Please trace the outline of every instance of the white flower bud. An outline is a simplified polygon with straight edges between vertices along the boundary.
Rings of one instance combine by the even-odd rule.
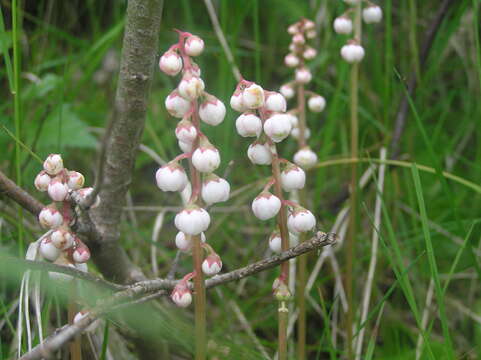
[[[89,312],[85,311],[80,311],[75,315],[73,320],[74,324],[78,323],[89,315]],[[98,318],[97,320],[95,320],[87,327],[83,330],[90,333],[96,330],[100,324],[100,322]]]
[[[45,228],[56,228],[62,225],[63,223],[63,218],[59,211],[53,206],[48,206],[44,208],[43,208],[39,214],[39,221],[41,225]]]
[[[219,152],[216,148],[211,145],[204,146],[200,145],[194,152],[192,156],[192,163],[195,168],[199,171],[204,173],[208,173],[212,172],[219,167],[220,163],[220,156]]]
[[[201,54],[203,52],[204,48],[204,42],[200,37],[196,36],[189,36],[185,42],[185,50],[188,56],[197,56]]]
[[[203,81],[200,77],[194,76],[190,73],[186,73],[183,77],[181,81],[178,86],[178,91],[180,95],[184,98],[188,100],[194,100],[198,98],[203,93],[205,86]]]
[[[252,203],[252,209],[256,217],[261,220],[267,220],[277,215],[281,207],[281,203],[280,199],[268,191],[264,191],[255,198]]]
[[[226,109],[224,104],[220,100],[213,96],[209,96],[207,100],[200,105],[199,110],[199,116],[201,120],[210,125],[215,126],[219,125],[224,119],[226,114]]]
[[[50,238],[54,246],[60,250],[65,250],[73,246],[74,242],[74,236],[70,231],[61,228],[61,229],[56,230],[51,234]]]
[[[230,105],[232,109],[239,112],[243,112],[247,110],[246,106],[244,106],[243,101],[242,91],[238,89],[236,89],[236,90],[233,94],[230,99]]]
[[[249,109],[256,109],[264,105],[265,100],[265,96],[264,91],[261,86],[254,83],[249,86],[245,88],[242,94],[242,99],[243,105]]]
[[[373,5],[375,6],[367,6],[367,7],[363,9],[362,13],[363,19],[367,24],[380,22],[382,18],[382,10],[379,6]]]
[[[171,294],[171,298],[174,303],[178,306],[184,308],[190,305],[192,301],[192,295],[190,290],[185,282],[181,281],[175,287],[172,293]]]
[[[180,231],[176,235],[175,239],[175,243],[177,248],[181,251],[185,252],[189,252],[191,250],[193,243],[192,245],[192,240],[190,237],[186,236],[186,234]],[[206,237],[203,231],[201,234],[201,240],[204,244],[206,241]]]
[[[193,143],[189,143],[181,141],[178,141],[179,148],[184,152],[182,153],[190,153],[192,151],[193,147]]]
[[[252,113],[244,113],[239,116],[236,120],[236,129],[239,135],[243,137],[258,137],[262,130],[262,122],[259,117]]]
[[[343,59],[349,63],[356,63],[360,62],[363,58],[365,54],[364,50],[362,46],[355,43],[351,43],[344,45],[341,49],[341,55]]]
[[[79,244],[75,249],[72,254],[72,256],[73,260],[77,263],[83,263],[87,262],[90,258],[90,252],[87,246],[81,242],[79,240]]]
[[[84,176],[80,173],[76,171],[69,171],[68,174],[68,178],[67,185],[69,189],[74,190],[78,190],[83,187],[85,180]]]
[[[306,30],[311,30],[315,28],[315,23],[312,21],[308,19],[305,19],[304,21],[303,28]]]
[[[34,181],[34,184],[37,189],[38,190],[43,192],[47,191],[49,185],[51,181],[51,177],[47,174],[45,170],[42,170],[36,177]]]
[[[282,188],[287,192],[304,188],[306,178],[305,173],[300,167],[290,164],[281,172],[281,180]]]
[[[298,28],[297,23],[295,24],[293,24],[288,27],[287,31],[290,35],[294,35],[299,31]]]
[[[275,253],[281,253],[282,251],[282,240],[280,234],[281,233],[277,230],[273,232],[272,233],[269,238],[269,248]],[[297,245],[297,236],[291,233],[289,235],[289,247],[293,247],[293,246]]]
[[[275,112],[285,112],[287,107],[286,100],[282,94],[275,92],[268,92],[265,101],[265,107],[268,111]]]
[[[292,42],[297,45],[303,45],[305,43],[305,39],[303,35],[299,33],[298,33],[294,35],[292,39]]]
[[[308,169],[317,163],[317,156],[310,148],[306,147],[305,148],[298,150],[294,156],[294,162],[298,165],[304,169]]]
[[[324,110],[326,103],[325,98],[319,95],[317,95],[309,98],[308,103],[308,107],[310,111],[315,112],[321,112]]]
[[[309,60],[316,58],[317,52],[314,48],[310,47],[307,47],[303,53],[303,55],[304,59]]]
[[[45,171],[50,175],[57,175],[59,172],[63,170],[63,161],[61,155],[57,154],[50,154],[44,162],[43,165]]]
[[[287,84],[283,85],[282,85],[280,89],[280,93],[283,95],[285,99],[289,99],[293,98],[295,94],[295,90],[294,89],[291,85]]]
[[[343,1],[350,5],[354,5],[359,3],[361,0],[345,0]]]
[[[291,67],[293,68],[298,66],[300,62],[299,58],[294,54],[290,53],[286,55],[284,59],[285,64],[287,67]]]
[[[204,260],[202,264],[202,270],[204,274],[208,276],[212,276],[217,274],[221,271],[222,267],[222,263],[221,259],[218,254],[212,253],[214,254],[209,254]]]
[[[188,235],[198,235],[204,231],[206,231],[210,224],[210,216],[206,210],[199,207],[195,205],[189,205],[180,212],[175,216],[175,225],[178,230]]]
[[[299,207],[293,211],[288,217],[288,222],[287,220],[288,227],[290,232],[297,233],[304,232],[312,230],[315,226],[316,220],[313,214],[309,210]]]
[[[202,198],[206,204],[210,204],[227,201],[230,195],[230,186],[228,182],[224,179],[217,176],[211,173],[204,181],[202,187],[201,194]]]
[[[272,162],[272,153],[268,144],[266,143],[260,143],[256,141],[249,146],[247,154],[249,158],[253,164],[262,165],[270,165]]]
[[[288,116],[290,120],[291,124],[293,128],[298,126],[298,117],[295,115],[291,113],[286,113],[286,116]]]
[[[289,135],[292,128],[291,120],[289,116],[285,114],[279,113],[280,114],[275,114],[270,117],[265,121],[264,126],[264,132],[276,143],[280,142],[284,139]]]
[[[182,67],[182,60],[180,56],[174,50],[169,50],[162,55],[159,61],[159,67],[161,71],[170,76],[175,76],[181,71]]]
[[[299,127],[293,127],[291,131],[290,135],[297,140],[298,140],[300,135],[300,131]],[[306,127],[304,131],[304,139],[306,140],[310,138],[311,134],[311,133],[310,129]]]
[[[174,89],[165,100],[165,105],[167,110],[171,116],[178,118],[183,118],[191,108],[191,103],[180,95],[178,91]]]
[[[64,201],[66,198],[68,194],[68,189],[69,191],[67,184],[63,183],[61,179],[57,178],[54,178],[50,183],[48,186],[48,193],[52,200],[55,201]]]
[[[296,69],[295,74],[296,81],[303,84],[309,83],[312,79],[312,75],[309,69],[305,67],[300,68]]]
[[[186,143],[193,143],[197,137],[198,133],[195,127],[191,121],[187,120],[183,119],[185,120],[180,121],[177,126],[175,130],[175,134],[178,140],[183,142]]]
[[[313,39],[317,36],[317,32],[314,30],[310,30],[306,32],[306,37],[309,39]]]
[[[76,191],[77,196],[79,197],[80,201],[85,201],[90,195],[93,191],[94,190],[93,187],[86,187],[88,188],[83,188]],[[91,208],[95,208],[99,205],[101,200],[99,195],[97,195],[95,200],[93,204],[89,207]]]
[[[172,162],[163,166],[158,169],[155,176],[156,178],[157,186],[163,191],[182,191],[186,186],[188,182],[187,176],[184,170],[181,165],[176,162]]]
[[[56,247],[54,245],[49,237],[45,237],[41,242],[39,247],[39,251],[43,258],[49,261],[55,261],[60,255],[60,250]]]
[[[344,16],[340,16],[334,20],[334,24],[333,24],[335,32],[339,34],[349,34],[352,32],[353,26],[352,20],[349,18]]]

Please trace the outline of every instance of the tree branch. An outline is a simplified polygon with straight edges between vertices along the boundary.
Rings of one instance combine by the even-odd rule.
[[[19,187],[2,172],[0,170],[0,191],[5,194],[24,208],[34,215],[37,216],[44,206],[44,205],[34,198],[28,193],[26,191]]]

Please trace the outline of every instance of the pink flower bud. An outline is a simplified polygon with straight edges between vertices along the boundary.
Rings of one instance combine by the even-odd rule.
[[[307,147],[305,147],[305,148],[298,150],[294,156],[294,162],[298,165],[304,169],[308,169],[317,163],[317,155],[311,150]]]
[[[180,121],[177,126],[175,130],[175,134],[178,140],[183,142],[186,143],[193,143],[196,138],[198,134],[196,129],[192,122],[184,119],[184,120]]]
[[[264,132],[276,143],[280,142],[288,136],[292,128],[291,120],[289,116],[285,114],[279,113],[273,115],[267,119],[264,123]]]
[[[76,241],[79,243],[78,245],[75,249],[72,254],[72,257],[76,264],[77,263],[83,263],[87,262],[90,258],[90,252],[87,246],[84,244],[79,240]]]
[[[190,153],[192,151],[193,147],[193,143],[189,143],[185,142],[179,140],[178,143],[179,147],[182,151],[184,153]]]
[[[200,145],[194,152],[192,156],[192,163],[195,168],[199,171],[204,173],[208,173],[212,172],[219,167],[220,163],[220,156],[219,152],[216,148],[211,145],[204,146]]]
[[[256,141],[249,146],[247,154],[249,158],[253,164],[262,165],[270,165],[272,162],[272,153],[268,144],[266,143],[261,143]]]
[[[303,35],[299,33],[293,36],[292,41],[294,44],[301,45],[305,43],[305,39]]]
[[[48,193],[52,200],[55,201],[64,201],[66,198],[68,194],[68,186],[59,178],[54,178],[50,183],[48,186]]]
[[[310,30],[306,32],[306,37],[309,39],[313,39],[317,36],[317,32],[314,30]]]
[[[199,207],[195,205],[189,205],[180,212],[175,216],[175,225],[178,230],[188,235],[198,235],[204,231],[206,231],[210,224],[210,216],[206,210]]]
[[[295,54],[290,53],[286,55],[284,59],[285,65],[288,67],[292,67],[292,68],[296,67],[300,64],[300,60],[299,59]]]
[[[297,23],[295,24],[293,24],[288,27],[287,31],[290,35],[294,35],[299,31],[298,28]]]
[[[304,188],[306,179],[305,172],[299,167],[290,163],[281,173],[281,180],[282,188],[287,192]]]
[[[317,52],[314,48],[310,47],[307,47],[303,53],[303,55],[304,59],[309,60],[316,58]]]
[[[176,162],[172,162],[163,166],[158,169],[155,176],[156,178],[157,186],[163,191],[182,191],[186,186],[188,182],[187,176],[184,170],[181,165]]]
[[[63,161],[60,154],[50,154],[44,162],[43,165],[45,171],[50,175],[57,175],[62,169],[63,171]]]
[[[253,200],[252,205],[252,209],[256,217],[261,220],[267,220],[277,215],[281,207],[281,203],[280,199],[271,193],[267,191],[263,191]]]
[[[325,98],[319,95],[317,95],[309,98],[308,103],[309,110],[310,110],[313,112],[321,112],[324,110],[326,103]]]
[[[242,94],[242,99],[243,105],[249,109],[256,109],[264,105],[265,99],[264,91],[261,86],[254,83],[249,86],[245,88]]]
[[[356,63],[360,62],[363,58],[365,54],[363,47],[355,42],[356,41],[352,41],[342,47],[341,50],[341,55],[343,59],[349,63]]]
[[[62,225],[63,223],[63,218],[59,211],[52,205],[51,205],[42,209],[40,213],[39,214],[39,221],[42,227],[47,228],[56,228]]]
[[[382,18],[382,10],[379,6],[375,5],[369,5],[363,9],[362,14],[363,19],[367,24],[380,22]]]
[[[183,281],[180,281],[174,288],[171,294],[171,298],[174,303],[178,306],[184,308],[190,305],[192,301],[192,295],[190,290],[188,287],[187,283]]]
[[[192,248],[193,244],[192,245],[192,240],[190,237],[186,236],[186,234],[181,231],[179,231],[176,236],[175,239],[175,243],[177,248],[181,251],[185,252],[189,252]],[[206,237],[203,231],[201,234],[201,240],[204,244],[206,241]]]
[[[265,108],[269,111],[276,112],[285,112],[286,110],[287,105],[286,104],[286,100],[282,94],[275,92],[269,92],[266,96],[265,104]]]
[[[239,116],[236,120],[236,129],[239,135],[243,137],[258,137],[262,130],[262,122],[259,117],[252,113],[244,113]]]
[[[161,71],[170,76],[175,76],[181,71],[182,67],[182,60],[180,56],[174,50],[169,50],[162,55],[159,61],[159,67]]]
[[[93,187],[85,187],[87,188],[83,188],[76,191],[76,193],[78,197],[81,202],[85,201],[90,195],[93,191],[94,190]],[[95,200],[93,204],[89,207],[91,208],[95,208],[99,205],[101,200],[99,195],[97,195]]]
[[[218,254],[214,253],[207,255],[202,264],[202,270],[204,274],[208,276],[212,276],[217,274],[221,271],[222,267],[222,263],[221,259]]]
[[[296,139],[299,139],[300,134],[300,130],[299,127],[293,127],[290,134],[292,134],[290,135]],[[306,127],[304,133],[304,139],[306,139],[306,140],[310,138],[311,133],[310,129]]]
[[[71,232],[66,229],[62,228],[56,230],[51,234],[50,238],[54,246],[60,250],[65,250],[73,246],[74,242],[74,236]]]
[[[304,30],[311,30],[315,28],[315,23],[312,21],[308,19],[304,19],[304,21],[303,26]]]
[[[181,96],[186,99],[191,101],[197,99],[203,93],[205,86],[203,80],[199,77],[194,76],[190,73],[186,73],[183,77],[181,81],[178,86],[178,91]]]
[[[197,56],[201,54],[203,52],[204,48],[204,42],[200,37],[196,36],[189,36],[186,41],[185,44],[185,52],[190,56]]]
[[[51,237],[46,237],[40,242],[39,251],[43,258],[49,261],[55,261],[60,255],[60,250],[55,247],[50,238]]]
[[[43,192],[47,191],[49,185],[51,180],[51,177],[47,174],[45,170],[42,170],[36,177],[34,181],[34,184],[37,189],[38,190]]]
[[[78,190],[83,187],[85,180],[84,176],[80,173],[75,171],[69,171],[68,173],[68,177],[67,184],[68,188],[74,190]]]
[[[299,207],[294,210],[288,217],[288,227],[290,232],[297,233],[304,232],[312,230],[316,224],[316,220],[313,214],[308,210],[299,206]]]
[[[295,76],[297,82],[304,84],[309,83],[312,79],[312,75],[309,69],[305,67],[301,67],[301,68],[296,69]]]
[[[243,101],[242,90],[238,89],[236,89],[230,99],[230,105],[232,109],[239,112],[243,112],[247,110],[246,106],[244,106]]]
[[[333,26],[336,33],[341,34],[349,34],[352,32],[353,26],[352,20],[348,17],[344,16],[340,16],[334,20],[334,22]]]
[[[87,311],[80,311],[74,316],[73,323],[76,324],[78,323],[89,315],[89,312]],[[95,320],[87,327],[86,327],[84,331],[88,332],[92,332],[96,330],[100,324],[100,322],[97,318],[97,320]]]
[[[180,96],[177,90],[172,91],[166,99],[165,104],[166,108],[170,115],[177,118],[183,118],[191,108],[191,103],[187,100]]]
[[[210,95],[207,100],[202,103],[199,108],[199,116],[201,120],[210,125],[215,126],[219,125],[224,120],[226,113],[226,109],[224,104],[218,99],[214,96]]]
[[[228,182],[224,179],[219,177],[214,174],[210,174],[204,181],[203,183],[201,192],[202,198],[206,204],[210,204],[227,201],[230,195],[230,186]]]
[[[280,89],[280,93],[283,95],[285,99],[289,99],[293,98],[295,94],[295,90],[294,89],[291,85],[287,84],[283,85],[282,85]]]

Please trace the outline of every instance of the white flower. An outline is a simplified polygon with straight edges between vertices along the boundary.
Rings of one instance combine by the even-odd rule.
[[[334,22],[334,29],[336,33],[341,34],[349,34],[352,32],[353,26],[352,20],[350,18],[343,16],[339,16],[341,17],[336,18]]]
[[[189,143],[185,142],[179,140],[178,143],[179,147],[183,152],[184,153],[190,153],[192,151],[193,147],[193,143]]]
[[[298,117],[295,115],[291,113],[286,113],[286,116],[288,116],[290,121],[293,128],[298,126]]]
[[[163,191],[182,191],[186,186],[188,182],[187,176],[183,168],[177,163],[168,163],[158,169],[155,176],[156,178],[157,186]]]
[[[192,240],[190,237],[186,236],[186,234],[181,231],[179,231],[175,237],[175,241],[176,247],[180,250],[184,252],[187,252],[191,250],[193,243],[192,245]],[[206,241],[206,237],[203,231],[201,234],[201,240],[204,244]]]
[[[382,10],[379,6],[373,5],[375,6],[370,5],[363,9],[362,13],[363,19],[367,24],[380,22],[382,18]]]
[[[43,165],[45,171],[50,175],[56,175],[61,171],[63,170],[63,161],[61,155],[57,154],[50,154],[44,162]]]
[[[186,143],[193,143],[195,140],[198,134],[196,129],[192,122],[184,119],[184,120],[180,121],[177,126],[175,130],[175,134],[178,140],[183,142]]]
[[[298,23],[294,24],[293,24],[288,27],[287,32],[291,35],[295,35],[299,30],[297,24]]]
[[[294,156],[294,162],[301,167],[305,169],[307,169],[313,166],[317,161],[317,155],[311,150],[307,147],[302,149],[298,150]]]
[[[271,250],[275,253],[281,253],[282,251],[282,240],[280,234],[281,233],[277,230],[270,235],[269,240],[269,246]],[[297,245],[297,236],[291,233],[289,235],[289,247],[293,247],[293,246]]]
[[[73,234],[69,231],[65,229],[58,229],[53,232],[50,236],[50,238],[54,246],[60,250],[65,250],[73,246],[74,242],[74,238]]]
[[[83,187],[85,180],[84,176],[80,173],[76,171],[68,171],[68,176],[67,185],[69,189],[74,190],[78,190]]]
[[[254,83],[249,86],[245,88],[242,94],[242,99],[243,105],[249,109],[256,109],[264,105],[265,100],[265,96],[264,91],[261,86]]]
[[[298,57],[294,54],[290,53],[286,55],[284,59],[285,65],[288,67],[296,67],[299,65],[300,61]]]
[[[61,179],[55,178],[49,183],[48,188],[48,193],[52,200],[57,201],[64,201],[66,198],[68,194],[68,189],[69,191],[67,184],[63,183]]]
[[[207,100],[200,105],[199,110],[199,116],[201,120],[210,125],[215,126],[219,125],[224,119],[226,114],[226,109],[224,104],[218,99],[213,96],[209,96]]]
[[[284,191],[288,192],[301,189],[305,186],[305,182],[306,178],[305,173],[300,167],[290,164],[281,172],[281,181],[282,187]]]
[[[291,136],[295,138],[295,139],[299,139],[300,134],[300,130],[299,127],[293,127],[291,131]],[[311,133],[310,129],[306,127],[304,131],[304,139],[306,139],[306,140],[310,138]]]
[[[362,46],[355,43],[351,43],[344,45],[341,49],[341,55],[343,59],[349,63],[356,63],[360,62],[363,58],[365,54],[364,50]]]
[[[310,30],[306,32],[306,36],[308,39],[312,39],[316,37],[317,33],[315,30]]]
[[[55,261],[60,255],[60,250],[56,247],[54,245],[49,237],[46,237],[41,241],[39,249],[40,253],[42,257],[49,261]]]
[[[177,90],[173,90],[165,100],[165,105],[167,110],[171,116],[178,118],[183,118],[191,108],[191,103],[187,100],[180,96]]]
[[[295,76],[297,82],[305,84],[311,81],[312,79],[312,75],[309,69],[304,67],[303,67],[296,69]]]
[[[208,276],[212,276],[217,274],[221,271],[222,267],[222,263],[221,259],[218,254],[212,253],[205,258],[202,264],[202,272]]]
[[[308,47],[304,50],[303,55],[304,59],[309,60],[316,58],[317,52],[314,48],[310,47]]]
[[[282,94],[275,92],[268,92],[265,101],[265,107],[268,111],[275,112],[285,112],[286,110],[286,100]]]
[[[227,201],[230,195],[230,185],[226,180],[215,175],[211,174],[203,183],[201,193],[202,198],[206,204],[210,204]]]
[[[287,99],[289,99],[293,98],[295,94],[295,90],[294,89],[291,85],[287,84],[283,85],[282,85],[280,89],[280,93]]]
[[[204,42],[200,37],[196,36],[189,36],[186,41],[185,44],[185,50],[188,56],[197,56],[201,54],[203,52],[204,48]]]
[[[53,206],[48,206],[43,208],[39,214],[39,221],[41,225],[45,228],[56,228],[62,225],[63,221],[63,218],[59,211]]]
[[[198,235],[204,231],[209,227],[210,221],[210,216],[206,210],[199,207],[195,205],[190,205],[184,209],[175,216],[175,225],[178,230],[188,235]]]
[[[313,112],[321,112],[324,110],[326,103],[325,98],[319,95],[316,95],[309,98],[308,103],[309,110],[311,110]]]
[[[304,232],[312,230],[315,226],[316,220],[313,214],[309,210],[299,207],[293,211],[288,217],[288,222],[287,220],[288,227],[290,232],[297,233]]]
[[[315,23],[312,21],[308,19],[304,19],[304,23],[303,26],[305,30],[311,30],[315,28]]]
[[[182,67],[182,60],[180,56],[174,50],[169,50],[162,55],[159,61],[159,67],[161,71],[168,75],[173,76],[177,75],[181,71]]]
[[[38,190],[43,192],[47,191],[49,185],[51,180],[51,177],[47,174],[45,170],[42,170],[36,177],[34,181],[34,184],[37,189]]]
[[[264,132],[276,143],[281,141],[287,137],[292,129],[292,125],[291,120],[289,116],[285,114],[274,114],[265,121],[264,126]]]
[[[188,287],[186,282],[182,281],[175,286],[173,291],[171,294],[171,298],[174,303],[178,306],[184,308],[190,305],[192,301],[192,296],[189,288]]]
[[[195,168],[199,171],[204,173],[208,173],[212,172],[219,167],[220,163],[220,155],[218,150],[211,145],[209,146],[201,146],[197,148],[194,152],[192,156],[192,163]]]
[[[72,254],[72,256],[73,260],[77,263],[83,263],[87,262],[90,258],[90,252],[87,246],[82,243],[75,248],[75,249]]]
[[[230,104],[231,108],[239,112],[243,112],[247,110],[246,106],[244,106],[243,101],[242,91],[240,89],[236,89],[236,90],[233,94],[230,99]]]
[[[249,158],[253,164],[262,165],[270,165],[272,162],[272,153],[268,144],[264,143],[254,142],[249,146],[247,154]]]
[[[252,203],[252,209],[256,217],[261,220],[267,220],[277,215],[281,207],[281,203],[280,199],[268,191],[264,191],[255,198]]]
[[[292,42],[297,45],[303,45],[305,43],[305,39],[303,35],[299,33],[298,33],[294,35],[292,39]]]
[[[243,137],[258,137],[262,130],[262,122],[259,117],[252,113],[244,113],[239,116],[236,120],[236,129],[239,135]]]
[[[178,91],[181,96],[186,99],[191,101],[196,99],[204,92],[205,85],[202,79],[187,72],[183,77],[181,81],[178,86]]]

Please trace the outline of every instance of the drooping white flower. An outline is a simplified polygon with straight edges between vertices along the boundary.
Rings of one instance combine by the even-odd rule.
[[[221,259],[219,255],[215,253],[212,253],[207,256],[204,260],[202,264],[202,270],[204,274],[208,276],[212,276],[217,274],[221,271],[222,267],[222,263]]]
[[[186,99],[181,96],[177,90],[173,90],[165,100],[165,104],[166,108],[170,115],[177,118],[183,118],[191,108],[191,103]]]
[[[230,105],[232,109],[239,112],[243,112],[247,110],[247,107],[244,105],[243,100],[243,94],[241,89],[236,89],[230,99]]]
[[[289,134],[292,128],[292,125],[290,117],[287,114],[279,113],[273,115],[267,119],[264,123],[264,132],[276,143],[281,141],[285,139]]]
[[[280,233],[278,229],[274,231],[270,234],[269,241],[269,248],[275,253],[281,253],[282,251],[282,241]],[[297,245],[297,236],[291,233],[289,235],[289,247],[293,247],[293,246]]]
[[[201,143],[199,147],[195,150],[192,156],[192,163],[195,168],[199,171],[204,173],[208,173],[212,172],[219,167],[220,163],[220,155],[218,150],[208,142],[205,137],[201,139]]]
[[[194,35],[190,36],[189,36],[185,42],[185,50],[188,56],[197,56],[201,54],[203,52],[204,48],[204,42],[200,37]]]
[[[290,134],[292,134],[290,135],[296,139],[299,139],[300,133],[300,128],[298,127],[293,127]],[[311,133],[310,129],[306,127],[304,130],[304,139],[306,140],[310,138]]]
[[[56,175],[62,171],[64,167],[63,166],[63,161],[61,155],[57,154],[50,154],[46,159],[43,164],[44,169],[47,173],[48,174],[53,176]]]
[[[37,189],[38,190],[43,192],[47,191],[49,185],[51,181],[51,177],[47,174],[45,170],[42,170],[36,177],[34,181],[34,184]]]
[[[190,153],[192,151],[193,147],[193,143],[191,141],[190,143],[184,142],[179,140],[178,143],[179,147],[182,151],[184,153]]]
[[[175,134],[178,140],[183,142],[186,143],[193,143],[196,138],[198,134],[198,133],[195,127],[191,121],[184,119],[178,123],[175,130]]]
[[[240,115],[236,120],[236,129],[239,135],[243,137],[258,137],[262,130],[262,122],[260,118],[252,113],[248,112]]]
[[[301,45],[305,44],[305,39],[303,35],[299,33],[298,33],[294,35],[292,39],[292,42],[297,45]]]
[[[309,98],[308,103],[309,110],[311,110],[313,112],[322,112],[324,109],[326,105],[326,103],[325,98],[319,95],[316,95]]]
[[[62,225],[63,221],[63,218],[59,211],[53,206],[48,206],[43,208],[39,214],[39,221],[41,225],[45,228],[56,228]]]
[[[184,75],[181,81],[178,86],[178,91],[181,96],[186,99],[191,101],[196,99],[203,93],[205,86],[203,80],[199,77],[195,76],[188,72],[184,74]]]
[[[172,162],[163,166],[158,169],[155,176],[156,178],[157,186],[163,191],[182,191],[186,186],[188,182],[187,176],[182,166],[176,162]]]
[[[249,158],[253,164],[262,165],[270,165],[272,162],[272,153],[270,148],[267,143],[263,143],[256,141],[249,146],[247,154]]]
[[[172,50],[169,50],[163,54],[160,58],[159,63],[159,67],[161,71],[170,76],[175,76],[181,71],[182,67],[182,60],[178,53]]]
[[[382,8],[376,5],[369,5],[363,9],[362,13],[363,19],[367,24],[380,22],[382,18]]]
[[[215,126],[219,125],[224,120],[226,113],[226,109],[224,104],[220,100],[213,96],[209,95],[206,100],[200,105],[199,110],[199,116],[201,120],[210,125]]]
[[[192,301],[192,295],[190,290],[188,287],[186,282],[182,281],[181,280],[174,288],[171,294],[171,298],[174,303],[178,306],[184,308],[190,305]]]
[[[179,231],[175,237],[175,241],[176,247],[180,250],[184,252],[189,252],[193,246],[191,238],[181,231]],[[201,234],[201,240],[204,244],[206,241],[206,237],[203,231]]]
[[[365,52],[362,46],[354,42],[350,42],[342,47],[341,50],[341,55],[343,59],[349,63],[356,63],[360,62],[363,58],[365,54]]]
[[[287,99],[289,99],[293,98],[295,94],[295,90],[294,89],[290,84],[284,84],[286,85],[282,85],[280,89],[280,93]]]
[[[261,220],[267,220],[277,215],[281,207],[281,203],[280,199],[271,193],[267,191],[263,191],[253,200],[252,205],[252,209],[256,217]]]
[[[54,246],[60,250],[65,250],[71,247],[74,243],[74,235],[67,229],[63,228],[59,228],[51,233],[50,238]]]
[[[55,247],[50,238],[50,237],[43,238],[40,243],[39,250],[39,251],[43,258],[49,261],[55,261],[60,255],[60,250],[56,247]]]
[[[309,69],[305,67],[301,67],[296,69],[295,74],[296,81],[303,84],[309,83],[312,79],[312,75]]]
[[[178,230],[188,235],[198,235],[204,231],[206,231],[209,226],[210,222],[210,216],[206,210],[201,208],[196,205],[189,205],[180,212],[175,216],[175,225]]]
[[[204,181],[202,187],[201,194],[202,198],[206,204],[210,204],[227,201],[230,195],[230,185],[225,179],[221,178],[214,174],[209,174]]]
[[[281,173],[281,180],[282,188],[287,192],[304,188],[306,179],[305,172],[299,167],[293,164],[288,164],[285,168]]]
[[[296,67],[300,64],[300,60],[299,59],[295,54],[290,53],[286,55],[284,59],[284,62],[287,67],[292,67],[292,68]]]
[[[244,89],[242,93],[242,101],[243,105],[249,109],[256,109],[264,105],[265,100],[265,96],[264,91],[261,86],[254,83]]]
[[[76,171],[68,171],[68,176],[67,185],[69,189],[74,190],[78,190],[83,187],[85,180],[84,176],[80,173]]]
[[[286,110],[286,100],[284,97],[281,93],[273,92],[268,92],[266,96],[265,103],[265,107],[268,111],[275,112],[285,112]]]
[[[298,165],[304,169],[308,169],[317,163],[317,156],[310,148],[306,147],[305,148],[298,150],[294,156],[294,162]]]
[[[309,231],[313,229],[316,224],[316,220],[313,214],[308,210],[299,206],[290,214],[289,214],[287,223],[290,232],[297,233]]]
[[[310,47],[308,47],[304,50],[303,55],[304,59],[309,60],[311,60],[315,58],[317,54],[317,52],[314,48]]]
[[[334,29],[336,33],[341,34],[349,34],[352,32],[353,26],[352,20],[348,17],[344,16],[340,16],[334,20]]]

